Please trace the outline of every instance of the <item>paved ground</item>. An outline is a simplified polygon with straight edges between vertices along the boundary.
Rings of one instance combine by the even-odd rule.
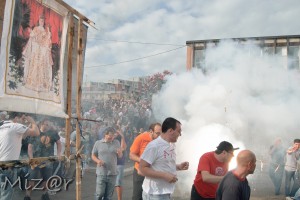
[[[249,179],[252,191],[251,200],[283,200],[285,199],[283,195],[277,196],[272,195],[273,191],[273,186],[266,172],[255,171],[257,172]],[[86,172],[85,173],[81,183],[82,185],[82,191],[81,200],[94,200],[95,183],[96,179],[95,174],[95,170],[93,168]],[[123,190],[123,200],[130,200],[132,193],[132,171],[133,167],[131,162],[126,164],[126,170],[125,176],[123,182],[124,186]],[[75,187],[76,185],[75,180],[70,186],[67,191],[63,190],[55,195],[49,197],[53,200],[56,199],[72,200],[76,200],[76,192]],[[179,195],[179,191],[175,191],[173,198],[175,200],[189,200],[189,193]],[[24,196],[24,191],[16,189],[15,195],[13,199],[18,200],[22,200]],[[40,200],[42,192],[38,191],[34,191],[32,194],[32,200]],[[117,200],[116,191],[113,199]],[[183,186],[177,185],[177,189]]]

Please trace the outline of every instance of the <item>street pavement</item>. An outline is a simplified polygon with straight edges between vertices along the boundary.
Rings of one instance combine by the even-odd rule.
[[[250,200],[283,200],[286,198],[282,195],[276,196],[272,194],[273,192],[273,186],[266,172],[262,172],[257,170],[249,179],[249,183],[251,188],[251,196]],[[96,180],[95,169],[95,165],[91,164],[90,168],[84,172],[83,177],[81,183],[81,200],[94,200],[95,184]],[[132,179],[133,163],[130,161],[126,163],[123,182],[123,200],[131,200],[132,190]],[[66,200],[76,200],[76,181],[73,181],[69,186],[67,190],[63,189],[59,192],[54,195],[49,196],[51,200],[57,200],[61,199]],[[185,194],[180,194],[180,196],[176,190],[173,195],[172,200],[189,200],[189,192]],[[16,200],[23,200],[26,192],[16,188],[13,199]],[[33,191],[31,198],[33,200],[41,200],[42,191]],[[116,190],[114,193],[113,200],[117,200]],[[178,183],[177,188],[181,187]],[[282,188],[283,193],[283,187],[284,183],[283,181]]]

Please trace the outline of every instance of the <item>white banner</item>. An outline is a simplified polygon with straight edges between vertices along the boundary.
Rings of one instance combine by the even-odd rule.
[[[69,19],[68,10],[53,0],[45,0],[41,1],[35,0],[6,0],[2,36],[1,41],[0,64],[0,110],[13,111],[40,114],[61,117],[67,117],[65,105],[66,85],[64,64],[66,44],[68,23]]]

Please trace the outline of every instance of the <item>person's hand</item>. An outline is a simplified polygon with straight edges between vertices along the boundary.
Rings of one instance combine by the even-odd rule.
[[[124,137],[124,135],[121,130],[117,130],[116,133],[122,137]]]
[[[138,169],[137,172],[138,175],[143,176],[144,176],[142,172]]]
[[[64,155],[60,155],[59,157],[58,155],[58,161],[64,161],[65,156]]]
[[[291,152],[294,152],[298,150],[298,148],[294,146],[293,148],[292,146]]]
[[[287,150],[288,155],[289,154],[290,154],[296,151],[296,148],[294,147]]]
[[[28,121],[30,123],[35,123],[34,119],[30,116],[26,116],[25,118],[27,122]]]
[[[179,169],[182,170],[187,170],[189,167],[189,162],[182,162],[180,165]]]
[[[103,161],[99,159],[98,158],[97,165],[99,167],[105,166],[104,165],[104,161]]]
[[[116,150],[117,155],[120,156],[121,156],[122,152],[122,149],[120,148]]]
[[[177,176],[169,173],[165,173],[164,180],[168,182],[169,183],[174,183],[178,181],[178,180]]]

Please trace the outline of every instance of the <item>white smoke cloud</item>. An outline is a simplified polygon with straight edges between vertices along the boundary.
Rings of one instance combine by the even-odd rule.
[[[159,94],[153,97],[153,106],[154,114],[161,120],[170,116],[174,117],[182,122],[182,134],[177,143],[178,156],[177,163],[186,160],[190,162],[190,171],[178,173],[184,181],[180,188],[184,192],[189,192],[195,176],[200,156],[205,152],[214,150],[221,141],[226,140],[243,149],[247,148],[255,152],[258,160],[266,160],[268,156],[266,152],[275,138],[281,137],[286,144],[290,144],[299,132],[300,128],[299,122],[300,118],[300,85],[299,72],[285,69],[282,64],[287,59],[280,56],[264,56],[260,48],[246,46],[242,47],[233,42],[226,41],[221,43],[218,47],[207,49],[205,62],[207,74],[203,75],[202,71],[197,69],[178,75],[171,76]]]

